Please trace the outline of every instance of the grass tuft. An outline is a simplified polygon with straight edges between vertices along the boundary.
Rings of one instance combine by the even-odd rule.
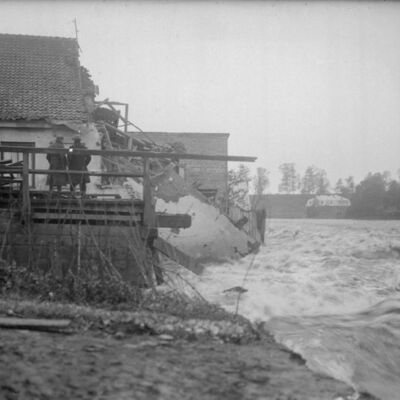
[[[89,274],[82,269],[76,275],[69,271],[66,276],[61,278],[52,273],[52,271],[44,272],[40,270],[34,270],[19,266],[11,265],[7,265],[3,263],[0,267],[0,288],[2,296],[13,295],[17,295],[26,298],[30,298],[42,301],[69,302],[82,305],[111,306],[123,303],[133,306],[139,306],[142,298],[142,292],[140,288],[127,283],[117,276],[110,275],[105,278],[93,274],[93,271]]]

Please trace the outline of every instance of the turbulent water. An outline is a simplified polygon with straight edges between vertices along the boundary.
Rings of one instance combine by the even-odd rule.
[[[400,221],[300,220],[270,220],[267,227],[266,244],[256,256],[252,255],[236,263],[208,266],[203,276],[192,280],[192,284],[207,299],[220,304],[231,311],[236,311],[254,321],[265,321],[265,328],[271,332],[277,340],[303,356],[311,369],[328,374],[350,384],[359,392],[368,392],[384,400],[400,399]],[[224,291],[236,286],[244,287],[248,292]]]

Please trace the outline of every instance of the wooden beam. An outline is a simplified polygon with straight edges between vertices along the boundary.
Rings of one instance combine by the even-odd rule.
[[[11,168],[13,167],[1,166],[0,164],[0,174],[8,173],[10,174],[15,173],[19,173],[20,175],[23,171],[21,167],[17,167]]]
[[[69,201],[63,203],[56,201],[61,199],[55,198],[54,201],[46,201],[46,200],[39,202],[35,200],[31,200],[31,206],[33,210],[39,211],[44,210],[48,211],[55,210],[55,212],[61,212],[61,210],[82,210],[85,212],[97,212],[97,211],[105,213],[119,213],[119,215],[129,215],[132,213],[143,213],[143,205],[119,205],[109,204],[105,203],[100,200],[97,200],[97,204],[76,203],[69,200]]]
[[[24,217],[25,219],[29,219],[30,214],[31,210],[30,202],[29,187],[29,153],[24,153],[23,155],[22,176],[22,184],[23,204],[22,208]]]
[[[156,249],[166,256],[180,265],[188,269],[198,275],[202,273],[205,268],[200,264],[193,258],[170,244],[163,239],[159,237],[154,240],[153,245]]]
[[[144,163],[143,188],[143,192],[144,212],[143,223],[145,227],[155,227],[156,218],[155,217],[155,208],[153,202],[153,195],[152,186],[150,178],[150,160],[145,158]]]
[[[156,226],[162,228],[184,228],[182,229],[189,228],[191,225],[191,216],[187,214],[174,214],[156,213]]]
[[[120,130],[112,125],[108,123],[103,121],[104,125],[115,132],[120,134],[121,136],[128,137],[131,142],[138,146],[144,146],[145,144],[145,143],[139,140],[132,137],[132,135],[128,135],[128,133]],[[121,116],[120,118],[122,118]]]
[[[128,137],[128,149],[131,150],[132,150],[134,137],[133,139],[132,135],[128,135],[128,123],[126,122],[124,122],[124,131],[125,133]],[[125,108],[124,113],[125,120],[128,121],[129,105],[127,104],[123,107]]]
[[[83,221],[87,220],[92,221],[103,221],[134,222],[140,222],[141,220],[140,216],[130,215],[116,215],[98,214],[74,213],[73,210],[68,210],[68,213],[48,212],[34,212],[33,219],[56,220],[66,220]]]
[[[90,197],[93,196],[89,194],[83,199],[71,198],[69,191],[65,193],[68,197],[59,197],[53,198],[49,197],[49,191],[40,191],[36,190],[30,192],[33,197],[31,201],[34,205],[38,204],[49,205],[64,205],[68,206],[75,205],[78,207],[88,207],[100,205],[106,207],[119,207],[124,208],[135,207],[143,208],[143,200],[139,199],[95,199]],[[1,193],[2,197],[4,195],[8,197],[10,191],[2,191]],[[18,192],[16,190],[14,195],[18,196]]]
[[[124,108],[125,108],[124,112],[125,111],[124,115],[125,121],[128,121],[129,108],[129,104],[125,104]],[[126,134],[128,130],[128,124],[129,123],[125,122],[124,130]],[[131,149],[131,147],[128,148]]]
[[[101,105],[109,103],[109,104],[123,106],[127,105],[127,103],[124,103],[115,101],[111,101],[107,98],[101,101],[95,101],[96,106],[101,106]]]
[[[28,169],[29,174],[39,174],[48,175],[56,173],[60,174],[75,175],[84,175],[97,176],[118,177],[143,177],[143,173],[121,172],[112,172],[90,171],[63,170],[33,169]],[[5,169],[0,167],[0,173],[21,173],[23,172],[21,168]]]
[[[49,123],[37,121],[38,122],[30,121],[32,122],[22,121],[17,121],[19,122],[13,121],[0,121],[0,128],[12,128],[21,129],[25,128],[44,129],[49,129],[53,128],[53,125],[49,124]]]
[[[8,185],[14,183],[22,183],[22,179],[15,178],[11,177],[5,177],[1,176],[0,179],[0,186]]]
[[[78,149],[74,149],[73,152],[82,155],[128,157],[148,158],[179,159],[195,159],[200,160],[221,161],[244,162],[253,162],[257,160],[257,157],[241,156],[211,155],[188,153],[155,152],[145,151],[113,150],[100,150]],[[0,146],[0,151],[7,152],[11,152],[41,154],[65,154],[69,152],[69,149],[42,148],[10,146]]]
[[[131,122],[126,118],[125,118],[120,115],[119,118],[127,125],[131,125],[135,128],[141,132],[143,132],[140,128]],[[113,104],[118,105],[125,105],[123,104],[119,104],[115,102],[111,102],[107,101],[108,102],[104,102],[114,111],[118,111],[113,106]],[[126,106],[128,106],[127,103]]]
[[[54,320],[48,319],[19,318],[11,317],[7,317],[5,318],[0,318],[0,328],[17,329],[39,330],[42,331],[55,331],[64,329],[69,327],[72,321],[65,319]]]

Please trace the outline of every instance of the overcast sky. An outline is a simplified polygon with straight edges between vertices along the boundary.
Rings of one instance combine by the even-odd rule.
[[[333,187],[339,177],[353,175],[358,183],[369,172],[390,170],[396,178],[400,160],[400,2],[289,2],[226,1],[212,2],[66,1],[49,2],[31,1],[4,2],[0,3],[0,32],[38,35],[75,37],[73,18],[77,18],[82,62],[90,71],[100,90],[99,99],[108,98],[129,103],[133,122],[148,131],[209,132],[230,132],[229,151],[231,155],[253,155],[259,157],[255,166],[262,166],[271,171],[272,191],[276,190],[280,176],[278,168],[281,163],[293,161],[301,174],[311,164],[325,169]]]

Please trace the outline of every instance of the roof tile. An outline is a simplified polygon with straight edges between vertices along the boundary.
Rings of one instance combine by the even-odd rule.
[[[0,120],[34,120],[43,119],[77,121],[83,122],[88,120],[88,114],[84,108],[83,95],[87,90],[89,85],[94,86],[86,69],[83,70],[79,63],[79,54],[77,40],[69,38],[0,34]],[[82,88],[81,72],[86,87]]]

